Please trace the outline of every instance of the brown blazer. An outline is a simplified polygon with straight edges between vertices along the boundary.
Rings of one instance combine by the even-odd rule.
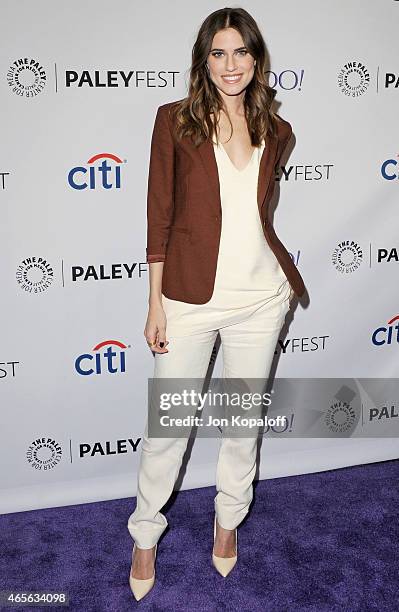
[[[207,140],[196,149],[187,136],[179,142],[172,133],[172,125],[168,110],[176,102],[169,102],[158,107],[153,130],[148,180],[147,209],[147,238],[146,259],[148,263],[163,261],[162,292],[168,298],[195,304],[203,304],[210,300],[213,293],[221,230],[222,216],[217,165],[212,142]],[[268,217],[268,205],[272,197],[275,184],[274,172],[292,132],[291,125],[280,117],[278,137],[267,136],[266,143],[260,163],[258,183],[258,208],[265,238],[276,256],[295,293],[301,297],[305,290],[303,279],[288,252],[277,236]]]

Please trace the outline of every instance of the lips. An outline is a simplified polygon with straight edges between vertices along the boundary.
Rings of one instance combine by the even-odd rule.
[[[236,83],[240,81],[242,77],[242,74],[238,75],[236,75],[226,76],[222,75],[222,77],[223,81],[227,83],[232,84]]]

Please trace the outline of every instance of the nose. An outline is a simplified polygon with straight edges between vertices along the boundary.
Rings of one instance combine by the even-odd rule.
[[[236,68],[236,63],[235,59],[233,55],[231,56],[227,55],[226,64],[226,69],[227,71],[231,71],[233,72]]]

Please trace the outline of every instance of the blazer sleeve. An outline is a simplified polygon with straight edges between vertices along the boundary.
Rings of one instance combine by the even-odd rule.
[[[147,195],[147,235],[146,258],[147,263],[165,261],[166,248],[168,240],[170,226],[172,221],[174,204],[174,176],[175,156],[174,143],[169,123],[168,110],[166,106],[160,106],[157,111],[152,134]]]
[[[284,120],[284,129],[278,144],[278,149],[276,159],[275,169],[278,170],[279,168],[281,159],[287,145],[292,135],[292,127],[290,123]]]

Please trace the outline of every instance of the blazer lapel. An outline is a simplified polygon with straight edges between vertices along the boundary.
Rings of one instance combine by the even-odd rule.
[[[258,205],[260,216],[262,206],[265,199],[270,180],[274,180],[274,170],[278,144],[278,137],[268,135],[265,140],[265,145],[260,162],[258,181],[258,188],[257,193]]]
[[[261,209],[266,195],[267,189],[273,173],[278,142],[277,136],[273,136],[267,135],[265,145],[260,161],[257,191],[257,199],[259,212],[261,215]],[[221,214],[220,187],[217,163],[212,142],[208,140],[202,143],[198,148],[198,152],[209,177],[211,187],[214,191],[218,208],[218,213]]]
[[[212,142],[208,140],[201,143],[197,150],[200,156],[203,164],[208,174],[211,186],[217,198],[216,202],[218,203],[218,213],[221,214],[220,189],[219,178],[217,164],[214,151]]]

